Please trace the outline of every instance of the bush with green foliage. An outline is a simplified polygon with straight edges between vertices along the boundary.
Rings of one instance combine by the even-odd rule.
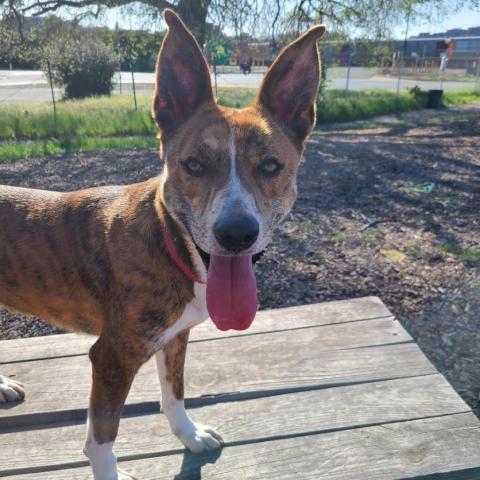
[[[418,85],[414,85],[416,86],[407,89],[408,93],[415,99],[422,104],[422,106],[426,107],[428,98],[428,92],[424,90],[422,90]]]
[[[78,29],[70,31],[63,39],[57,39],[46,47],[43,69],[48,76],[48,61],[49,63],[54,83],[65,87],[64,97],[70,99],[77,98],[84,98],[90,96],[109,95],[113,88],[112,79],[118,65],[119,59],[112,48],[93,36],[83,33]]]

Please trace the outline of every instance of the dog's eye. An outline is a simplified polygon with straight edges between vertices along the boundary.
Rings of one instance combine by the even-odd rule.
[[[267,177],[273,177],[279,174],[283,170],[283,166],[276,158],[272,157],[266,157],[261,163],[258,168],[261,174]]]
[[[202,162],[197,159],[193,157],[189,157],[184,161],[182,163],[183,168],[185,169],[188,174],[198,177],[204,175],[206,168],[202,163]]]

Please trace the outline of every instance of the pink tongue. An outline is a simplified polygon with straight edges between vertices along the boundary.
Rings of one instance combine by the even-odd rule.
[[[223,331],[230,329],[239,330],[245,330],[250,326],[255,316],[258,304],[256,282],[251,256],[219,256],[211,255],[207,279],[207,287],[206,291],[207,307],[210,316],[217,328]]]

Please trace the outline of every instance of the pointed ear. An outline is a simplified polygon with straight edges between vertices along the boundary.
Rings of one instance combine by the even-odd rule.
[[[169,29],[163,41],[159,54],[156,67],[156,83],[153,104],[153,117],[163,133],[170,133],[190,117],[201,104],[207,101],[215,102],[207,63],[196,40],[175,12],[167,8],[163,13]]]
[[[316,43],[326,31],[323,24],[312,28],[283,50],[269,69],[262,83],[257,99],[257,105],[271,114],[287,134],[299,142],[303,142],[315,124],[315,102],[319,83],[320,69],[319,55]]]

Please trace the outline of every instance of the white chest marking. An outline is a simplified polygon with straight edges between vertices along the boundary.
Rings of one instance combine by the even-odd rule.
[[[174,324],[166,329],[160,338],[155,342],[152,354],[162,348],[167,344],[182,331],[193,327],[206,320],[209,316],[206,306],[206,285],[202,284],[196,283],[194,285],[194,299],[186,305],[182,314]]]

